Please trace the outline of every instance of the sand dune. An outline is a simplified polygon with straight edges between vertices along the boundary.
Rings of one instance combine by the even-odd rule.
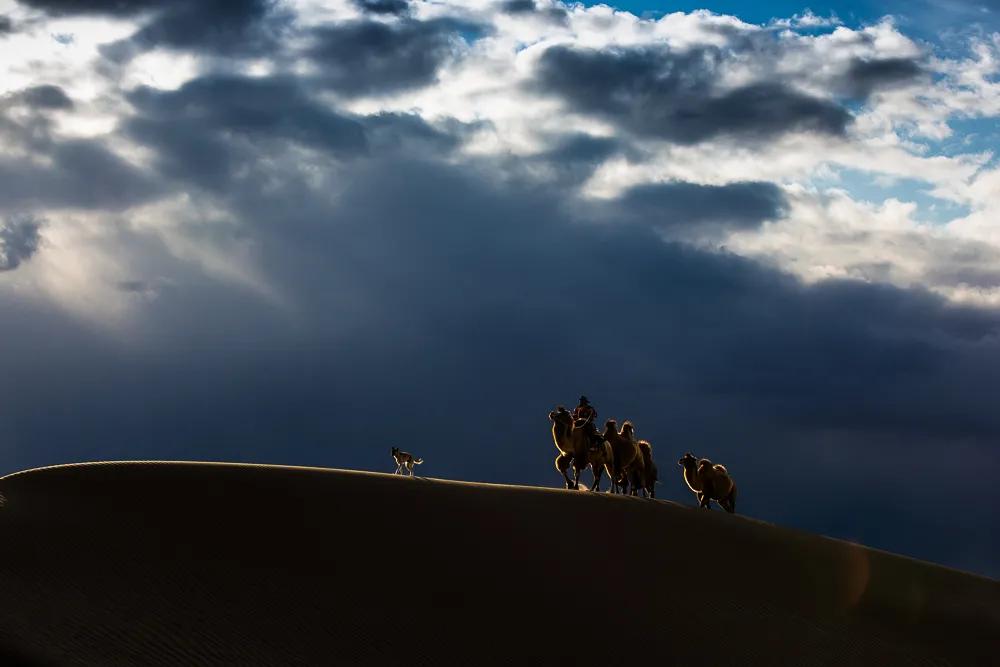
[[[917,561],[746,519],[667,503],[560,490],[401,478],[383,474],[287,467],[178,463],[109,463],[44,468],[0,478],[5,504],[0,510],[0,591],[0,663],[47,665],[161,665],[641,664],[706,666],[745,665],[989,665],[1000,660],[1000,583]]]

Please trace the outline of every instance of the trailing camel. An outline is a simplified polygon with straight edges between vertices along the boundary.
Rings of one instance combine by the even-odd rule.
[[[588,452],[592,442],[584,420],[575,420],[570,412],[563,406],[557,406],[556,410],[549,413],[549,418],[552,422],[552,436],[555,444],[560,453],[555,460],[555,465],[557,469],[564,477],[567,489],[578,489],[580,474],[588,465]],[[568,471],[571,464],[574,470],[574,479],[570,479]]]
[[[728,513],[735,513],[736,485],[725,467],[720,464],[713,464],[709,459],[697,459],[692,453],[688,452],[678,460],[678,464],[682,467],[684,479],[687,485],[696,496],[700,506],[710,510],[710,500],[716,500]]]
[[[612,451],[612,465],[608,469],[612,484],[611,493],[617,492],[626,493],[630,474],[643,469],[643,458],[638,443],[634,438],[634,428],[630,421],[623,422],[621,430],[617,430],[617,421],[610,418],[605,424],[604,439],[610,446]],[[632,495],[637,495],[637,489],[633,488]]]

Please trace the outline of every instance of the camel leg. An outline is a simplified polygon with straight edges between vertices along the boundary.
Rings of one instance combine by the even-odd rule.
[[[711,510],[710,503],[711,500],[708,494],[702,492],[698,494],[698,499],[700,507],[705,508]]]
[[[720,501],[720,505],[729,513],[734,514],[735,512],[735,500],[731,492],[726,498]]]
[[[573,489],[579,489],[579,481],[583,468],[579,467],[575,461],[573,466],[574,470],[574,484]]]
[[[600,482],[603,471],[603,466],[597,466],[596,468],[592,466],[592,470],[594,474],[594,482],[591,488],[591,491],[600,492]]]
[[[566,487],[566,489],[573,489],[573,484],[568,475],[568,470],[572,456],[562,453],[555,458],[555,465],[558,471],[564,476]]]

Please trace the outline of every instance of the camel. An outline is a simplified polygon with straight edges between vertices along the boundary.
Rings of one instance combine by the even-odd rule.
[[[696,496],[699,502],[699,506],[710,510],[710,500],[716,500],[728,513],[735,513],[736,486],[724,465],[712,463],[709,459],[696,459],[692,453],[688,452],[678,460],[678,464],[683,467],[683,476],[687,485]]]
[[[572,415],[565,407],[560,405],[553,411],[549,413],[549,419],[553,422],[552,431],[553,440],[560,453],[555,460],[555,467],[563,474],[567,489],[578,489],[580,474],[588,465],[588,453],[591,443],[585,424],[582,420],[574,420]],[[574,479],[569,479],[568,470],[571,464],[574,470]]]
[[[591,467],[594,477],[594,482],[590,490],[600,492],[600,482],[603,471],[607,470],[610,478],[612,475],[613,453],[610,445],[607,441],[602,439],[599,443],[595,442],[591,443],[587,453],[588,461]]]
[[[619,492],[626,493],[628,489],[629,474],[634,470],[642,468],[643,462],[642,455],[638,445],[634,438],[634,428],[630,421],[623,422],[620,432],[617,428],[617,422],[613,418],[606,421],[603,437],[609,444],[612,450],[613,457],[612,464],[608,471],[612,481],[611,493]],[[633,488],[632,495],[637,495],[637,489]]]
[[[643,497],[655,498],[655,486],[658,481],[658,474],[657,469],[652,457],[651,444],[645,440],[640,440],[637,442],[642,458],[642,467],[633,469],[630,479],[633,490],[637,489],[641,491]]]

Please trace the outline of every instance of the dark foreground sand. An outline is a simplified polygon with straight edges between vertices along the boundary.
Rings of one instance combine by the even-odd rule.
[[[567,491],[400,478],[380,474],[286,467],[172,463],[63,465],[0,478],[5,504],[0,510],[0,664],[78,665],[393,665],[412,664],[623,665],[1000,665],[1000,583],[858,546],[674,504]]]

